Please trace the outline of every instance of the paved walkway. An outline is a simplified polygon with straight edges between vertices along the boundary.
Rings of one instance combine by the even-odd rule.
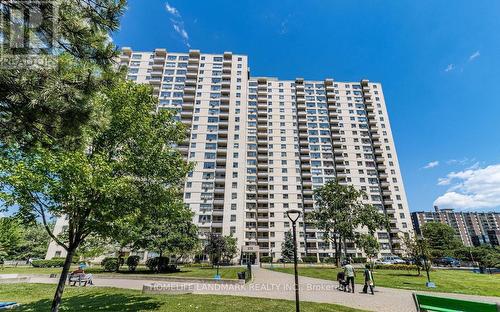
[[[144,283],[155,283],[160,287],[165,286],[187,291],[198,294],[229,295],[291,300],[295,300],[293,275],[254,267],[254,281],[245,285],[221,285],[169,282],[163,282],[147,280],[107,279],[94,278],[95,285],[141,290]],[[412,291],[408,290],[376,287],[375,295],[363,294],[361,286],[357,285],[355,293],[347,293],[336,290],[337,282],[305,277],[299,277],[300,293],[300,301],[306,301],[324,303],[333,303],[364,310],[382,312],[415,312]],[[477,301],[496,302],[500,303],[500,297],[491,297],[433,292],[431,294]],[[58,279],[40,278],[32,278],[31,281],[37,283],[55,283]]]

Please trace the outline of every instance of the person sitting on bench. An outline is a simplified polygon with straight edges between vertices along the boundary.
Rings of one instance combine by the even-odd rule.
[[[92,274],[86,274],[84,270],[85,265],[81,264],[78,269],[75,270],[70,274],[69,281],[74,283],[75,286],[76,282],[82,281],[85,282],[85,286],[88,282],[89,285],[93,285],[92,276],[93,278]]]

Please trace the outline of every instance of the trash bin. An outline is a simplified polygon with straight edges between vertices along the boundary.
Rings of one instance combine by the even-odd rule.
[[[238,279],[243,280],[245,280],[246,276],[246,272],[242,271],[244,272],[239,272],[237,273],[238,277]]]

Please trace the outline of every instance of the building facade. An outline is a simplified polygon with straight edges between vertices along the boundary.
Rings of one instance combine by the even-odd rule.
[[[496,212],[456,212],[452,209],[439,209],[436,205],[433,212],[413,212],[411,215],[413,224],[415,231],[418,235],[422,234],[421,227],[427,223],[432,222],[438,222],[446,224],[453,228],[465,246],[478,246],[484,244],[489,244],[493,246],[498,246],[500,239],[500,213]]]
[[[184,188],[184,200],[195,213],[194,222],[198,225],[201,238],[212,232],[235,236],[242,252],[254,257],[271,256],[276,260],[281,257],[281,247],[286,233],[292,229],[285,213],[288,209],[300,209],[306,214],[314,209],[313,190],[334,179],[344,184],[351,184],[366,192],[365,202],[372,204],[389,217],[391,225],[390,231],[380,231],[375,234],[381,245],[380,255],[401,254],[401,235],[412,232],[409,210],[381,84],[363,80],[356,82],[337,82],[332,79],[316,80],[280,80],[276,78],[250,76],[247,56],[227,52],[220,54],[206,54],[194,49],[186,53],[172,53],[160,48],[150,52],[138,52],[123,48],[119,63],[128,68],[128,79],[141,83],[151,84],[159,100],[158,109],[176,109],[179,118],[190,130],[189,140],[179,147],[185,157],[197,165],[189,175]],[[333,256],[333,246],[322,240],[322,233],[301,218],[298,232],[300,256],[315,255],[318,259]],[[353,243],[347,243],[347,252],[351,257],[363,256]]]

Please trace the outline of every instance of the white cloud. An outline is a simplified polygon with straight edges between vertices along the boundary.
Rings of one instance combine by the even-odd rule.
[[[167,2],[165,5],[166,11],[175,16],[180,16],[180,14],[178,10],[174,7],[172,6]]]
[[[455,65],[453,64],[449,64],[445,69],[444,71],[447,72],[449,72],[455,69]]]
[[[166,10],[171,16],[170,20],[172,24],[174,30],[182,39],[185,45],[189,48],[191,47],[190,43],[189,42],[189,35],[185,28],[184,23],[184,21],[178,9],[172,6],[167,2],[165,5]]]
[[[439,161],[433,161],[429,162],[426,166],[422,167],[425,169],[430,169],[438,166],[439,165]]]
[[[500,164],[496,164],[481,168],[477,165],[463,171],[449,173],[446,177],[438,179],[438,185],[446,185],[450,186],[446,193],[440,196],[435,200],[434,205],[440,206],[444,208],[468,209],[496,208],[500,207]]]
[[[447,161],[446,160],[446,164],[451,165],[460,165],[464,166],[469,164],[472,163],[476,162],[477,163],[475,158],[471,158],[465,157],[461,159],[451,159]]]
[[[479,57],[480,55],[479,49],[478,51],[475,51],[471,56],[470,54],[469,61],[471,61]]]

